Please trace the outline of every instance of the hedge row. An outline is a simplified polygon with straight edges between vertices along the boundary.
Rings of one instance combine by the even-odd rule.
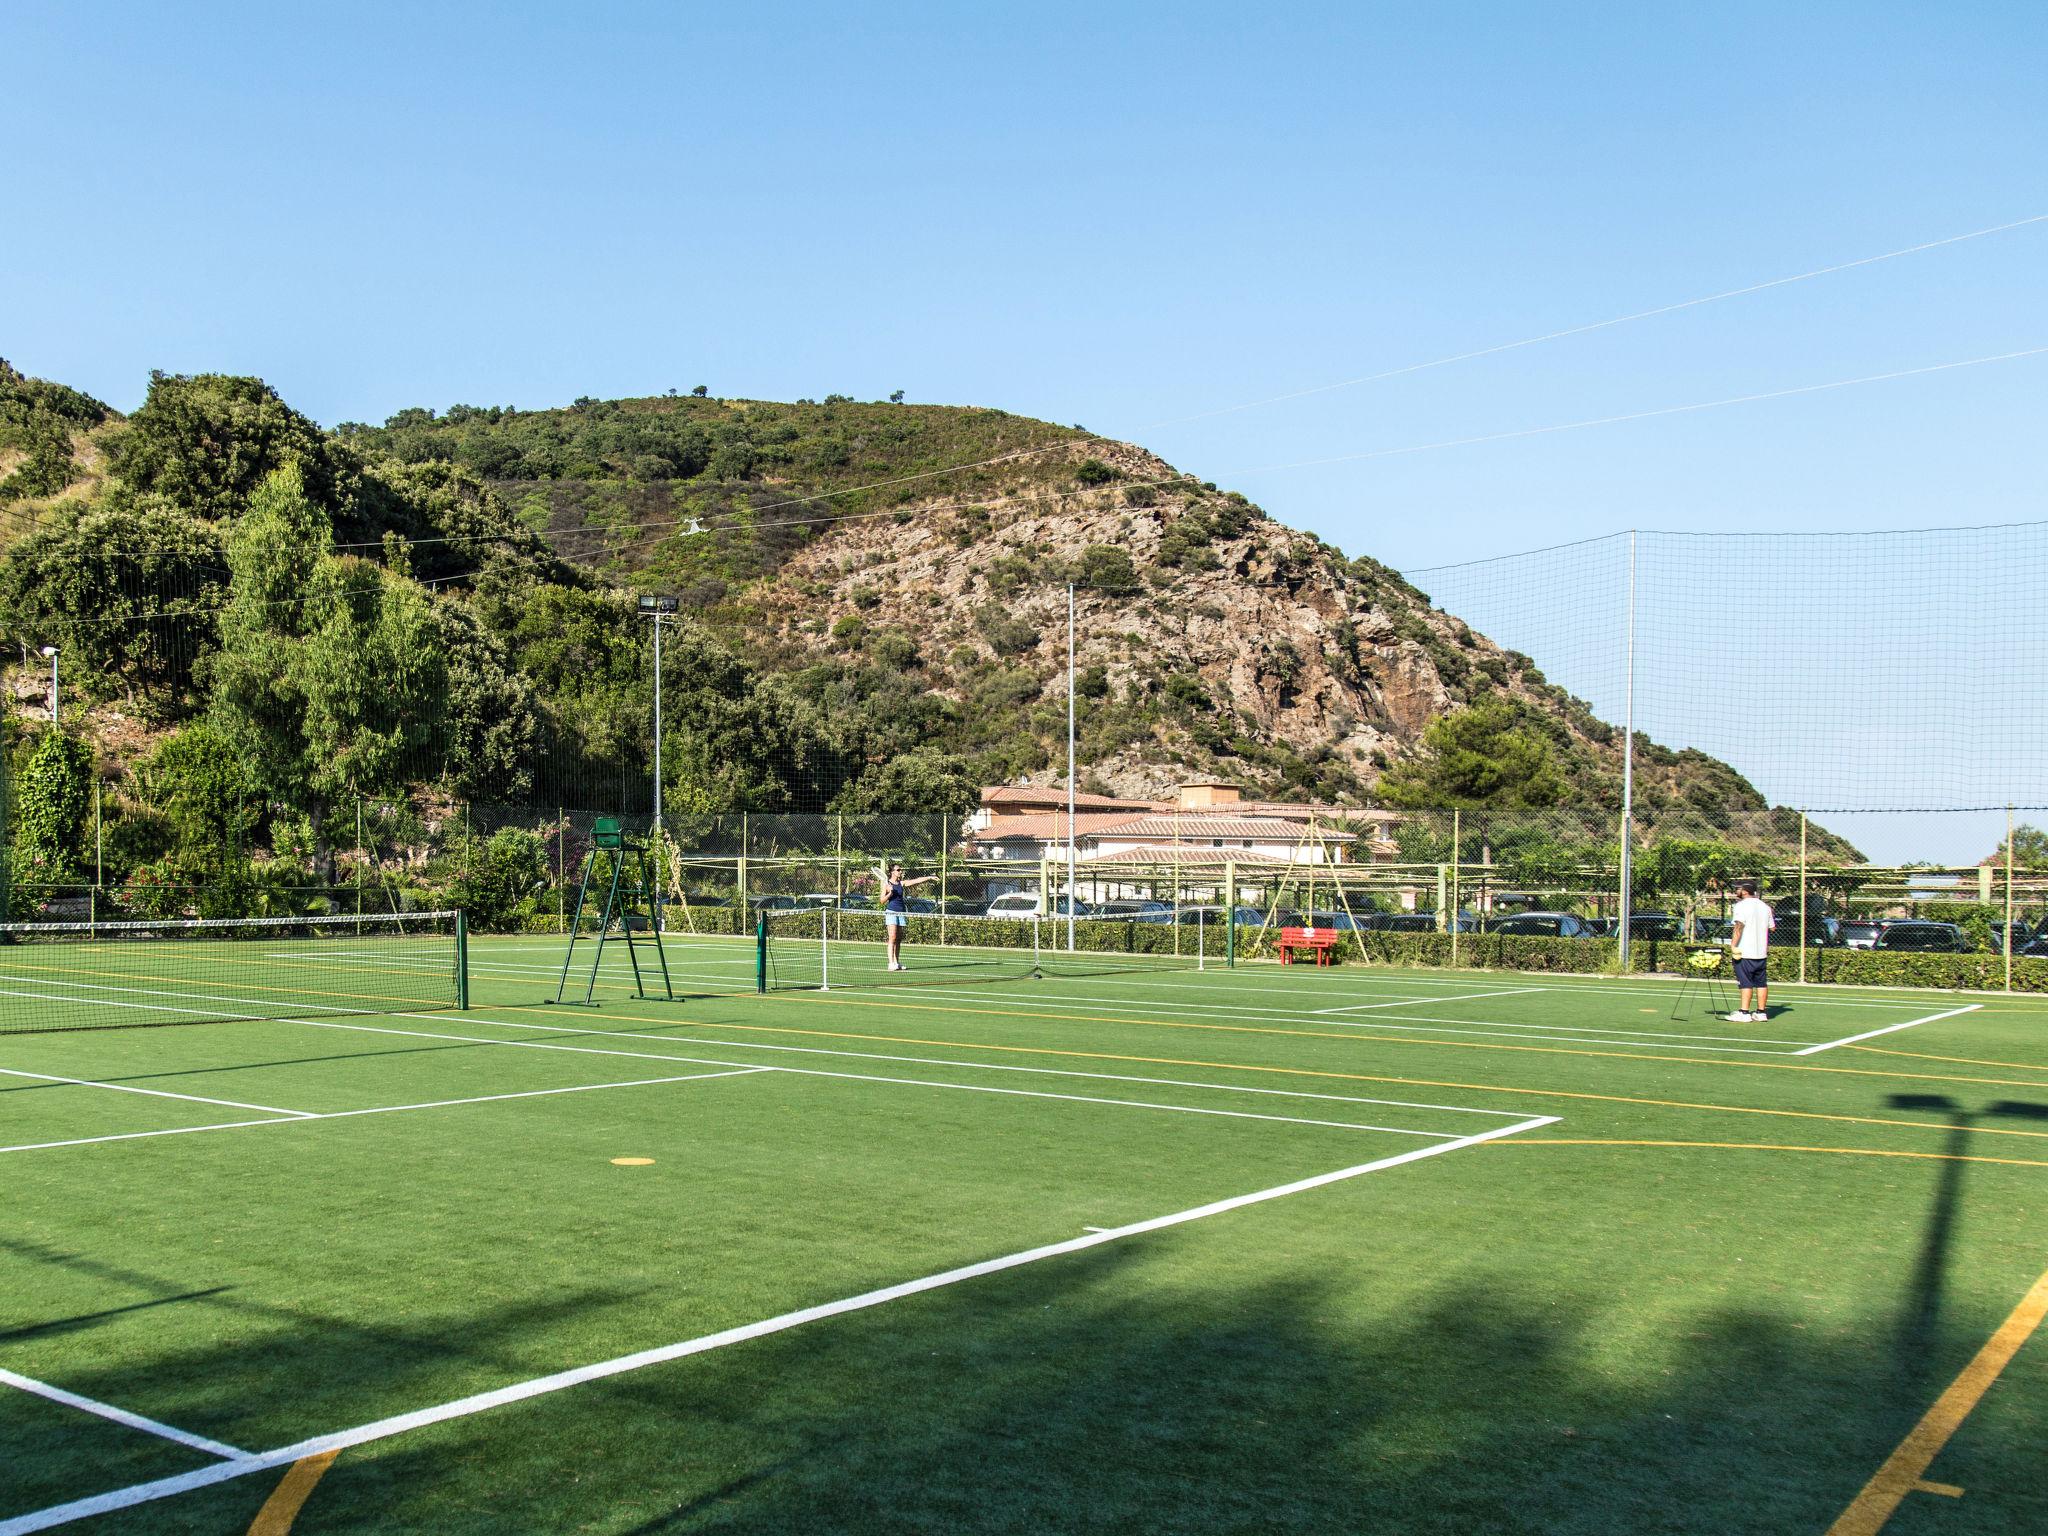
[[[1807,952],[1807,981],[1859,985],[1897,985],[1944,989],[2003,990],[2005,958],[1998,954],[1933,954],[1814,948]],[[1618,968],[1614,939],[1566,939],[1481,933],[1458,935],[1456,962],[1460,967],[1540,973],[1615,973]],[[1336,959],[1413,966],[1449,966],[1453,960],[1450,934],[1369,932],[1339,935]],[[1677,973],[1684,968],[1689,950],[1679,943],[1640,940],[1631,945],[1630,973]],[[2048,959],[2016,958],[2011,964],[2014,991],[2048,992]],[[1800,973],[1798,951],[1781,946],[1771,951],[1771,973],[1777,982],[1797,981]],[[1277,950],[1277,933],[1241,937],[1239,955],[1254,959],[1272,958]]]

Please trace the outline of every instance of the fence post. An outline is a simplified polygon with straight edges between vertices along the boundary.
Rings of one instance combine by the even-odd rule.
[[[1799,871],[1800,953],[1799,978],[1802,984],[1807,980],[1807,955],[1806,930],[1809,918],[1807,903],[1808,862],[1807,845],[1808,819],[1806,813],[1802,809],[1800,822]]]
[[[1461,857],[1461,813],[1454,808],[1450,895],[1450,905],[1448,917],[1450,936],[1450,966],[1455,969],[1458,964],[1459,936],[1461,905],[1459,890],[1459,861]]]
[[[364,868],[363,845],[363,811],[362,798],[359,792],[356,809],[355,862],[355,898],[356,916],[361,917],[363,910],[363,874]]]
[[[2004,975],[2005,989],[2009,994],[2012,990],[2012,943],[2015,912],[2014,893],[2014,822],[2013,807],[2008,804],[2006,821],[2005,864],[2005,919],[2003,931]]]
[[[566,819],[565,810],[558,802],[557,831],[557,885],[558,907],[558,932],[567,933],[566,895],[565,891],[566,875]]]
[[[940,854],[940,886],[938,912],[939,943],[943,947],[946,941],[946,908],[949,877],[950,825],[950,813],[942,813],[942,832]]]
[[[1224,868],[1224,899],[1226,939],[1225,962],[1226,968],[1234,968],[1235,958],[1235,913],[1238,901],[1236,878],[1236,865],[1234,859],[1227,859]]]

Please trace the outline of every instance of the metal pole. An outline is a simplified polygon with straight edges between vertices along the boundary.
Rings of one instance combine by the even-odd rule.
[[[51,722],[54,727],[59,723],[60,686],[59,663],[59,651],[53,647],[50,652],[51,668]]]
[[[1461,908],[1459,885],[1461,849],[1461,813],[1454,808],[1450,898],[1448,919],[1450,930],[1450,966],[1455,969],[1458,963],[1459,935]]]
[[[657,612],[653,617],[654,640],[653,655],[654,685],[654,727],[653,837],[651,841],[655,849],[658,866],[662,861],[663,788],[662,767],[663,725],[662,710],[662,615]],[[658,873],[653,899],[655,932],[662,932],[664,902]]]
[[[1076,732],[1075,645],[1075,587],[1071,582],[1068,587],[1069,611],[1067,673],[1068,688],[1067,771],[1068,806],[1067,811],[1067,873],[1068,895],[1067,948],[1071,953],[1075,947],[1075,924],[1076,860],[1075,831],[1076,787],[1075,782]]]
[[[1625,662],[1624,782],[1620,826],[1618,953],[1619,969],[1625,974],[1629,970],[1632,908],[1633,721],[1637,558],[1637,531],[1631,530],[1628,536],[1628,562]]]
[[[1807,955],[1808,941],[1806,931],[1810,917],[1807,904],[1808,856],[1808,817],[1802,810],[1800,823],[1799,872],[1800,947],[1799,978],[1803,984],[1807,979]]]
[[[2009,993],[2012,989],[2012,944],[2014,916],[2014,822],[2013,807],[2009,804],[2007,811],[2005,854],[2005,913],[2003,950],[2004,954],[2004,986]]]
[[[942,836],[940,854],[940,887],[938,909],[939,945],[943,948],[946,942],[947,895],[949,880],[950,813],[942,813]]]

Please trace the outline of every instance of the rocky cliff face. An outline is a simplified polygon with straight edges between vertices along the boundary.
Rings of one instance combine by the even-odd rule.
[[[1262,794],[1313,791],[1363,799],[1388,764],[1414,753],[1432,718],[1487,697],[1509,698],[1545,733],[1577,796],[1602,806],[1620,804],[1620,735],[1546,680],[1530,658],[1504,650],[1430,603],[1396,573],[1277,523],[1242,498],[1190,480],[1139,448],[1095,442],[1069,449],[1078,474],[1071,488],[1034,488],[1013,499],[961,506],[936,499],[833,526],[745,596],[746,615],[764,650],[784,667],[847,667],[863,654],[905,669],[972,720],[990,690],[1028,693],[1043,750],[1037,763],[1021,759],[1019,778],[1048,783],[1063,770],[1067,581],[1075,582],[1083,764],[1092,783],[1109,792],[1150,797],[1199,772],[1238,779]],[[1728,810],[1763,809],[1763,801],[1735,772],[1696,754],[1663,754],[1670,762],[1641,764],[1650,801],[1710,784]]]

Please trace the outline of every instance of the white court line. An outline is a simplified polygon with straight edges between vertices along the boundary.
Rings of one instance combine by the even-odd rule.
[[[1,1368],[0,1383],[156,1436],[231,1462],[246,1459],[250,1453],[131,1412]]]
[[[0,1536],[21,1536],[247,1476],[313,1456],[344,1450],[425,1427],[711,1351],[1131,1237],[1178,1226],[1556,1123],[1558,1117],[1543,1116],[1251,1193],[975,1263],[692,1339],[620,1356],[309,1439],[197,1471],[138,1484],[0,1521]]]
[[[1415,998],[1399,998],[1378,1002],[1354,1004],[1311,1010],[1312,1014],[1319,1015],[1428,1004],[1445,1005],[1471,1000],[1512,995],[1517,996],[1544,991],[1542,987],[1518,987],[1449,996],[1434,996]]]
[[[139,1009],[156,1013],[190,1014],[205,1020],[221,1021],[268,1022],[274,1015],[230,1014],[220,1010],[181,1008],[163,1003],[133,1003],[95,996],[78,997],[46,992],[25,992],[0,989],[0,996],[22,998],[46,1004],[58,1004],[99,1008],[122,1008]],[[246,998],[222,999],[237,1002],[244,1006],[258,1006],[256,1000]],[[190,998],[195,994],[167,993],[148,994],[168,997],[175,996]],[[60,982],[55,985],[85,986],[90,984]],[[21,980],[25,978],[0,977],[9,980]],[[120,989],[140,992],[146,989]]]
[[[660,1043],[720,1046],[747,1050],[781,1052],[922,1065],[938,1065],[978,1071],[1021,1073],[1160,1086],[1175,1086],[1227,1092],[1312,1099],[1369,1106],[1410,1108],[1515,1119],[1519,1112],[1316,1092],[1078,1070],[1049,1068],[816,1047],[807,1047],[692,1036],[683,1038],[640,1032],[583,1029],[494,1019],[476,1019],[481,1024],[553,1034],[569,1033],[612,1039],[648,1040]],[[336,1024],[331,1027],[367,1029],[375,1026]],[[397,1015],[434,1022],[432,1016]],[[515,1046],[523,1041],[486,1041]]]
[[[1796,1056],[1804,1056],[1963,1014],[1980,1009],[1983,1004],[1971,1004],[1879,1029],[1812,1046],[1790,1053]]]
[[[213,1131],[346,1118],[620,1088],[695,1081],[780,1070],[772,1067],[726,1064],[734,1070],[608,1083],[586,1084],[394,1106],[379,1106],[324,1113],[291,1112],[291,1117],[106,1135],[0,1147],[0,1155],[23,1152]]]
[[[52,1083],[100,1088],[111,1091],[251,1110],[273,1115],[291,1117],[310,1117],[313,1112],[138,1087],[124,1084],[13,1069],[0,1068],[0,1075],[31,1079]]]

